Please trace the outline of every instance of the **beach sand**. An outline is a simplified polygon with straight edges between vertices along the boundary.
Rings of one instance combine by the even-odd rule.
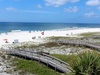
[[[20,31],[18,32],[14,31],[16,32],[12,31],[14,32],[2,33],[0,35],[0,48],[1,48],[5,45],[18,43],[31,41],[36,42],[43,42],[43,40],[41,39],[48,37],[53,37],[51,36],[55,37],[59,36],[57,37],[77,37],[77,34],[85,33],[92,32],[100,32],[100,28],[77,28],[79,29],[74,29],[70,30],[72,29],[68,30],[55,30],[41,31]]]
[[[39,43],[43,43],[44,41],[43,39],[47,37],[78,37],[77,35],[82,33],[95,32],[100,32],[100,28],[77,28],[79,29],[61,30],[53,30],[49,31],[51,30],[45,31],[30,31],[32,32],[26,31],[20,31],[16,32],[16,31],[5,33],[1,33],[0,36],[0,46],[1,50],[5,51],[2,49],[9,49],[9,46],[13,46],[18,44],[19,45],[22,43],[28,42],[36,44]],[[68,47],[62,46],[61,47],[57,47],[47,48],[45,47],[41,48],[43,47],[38,47],[36,50],[42,49],[44,52],[50,52],[52,54],[70,54],[74,52],[74,53],[76,52],[77,54],[76,50],[79,52],[83,51],[84,49],[80,48],[76,49],[78,48],[70,47],[72,48]],[[10,69],[12,70],[12,74],[8,74],[7,71],[9,71],[10,68],[6,68],[8,62],[6,62],[2,61],[2,59],[0,56],[0,63],[1,61],[0,65],[1,63],[0,70],[0,75],[15,75],[15,74],[17,75],[18,74],[17,70],[15,73],[12,69],[14,68]],[[88,50],[90,49],[85,49],[87,50]],[[5,60],[4,58],[3,60]]]

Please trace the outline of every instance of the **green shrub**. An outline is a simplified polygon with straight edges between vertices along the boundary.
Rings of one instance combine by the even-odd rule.
[[[95,52],[85,52],[87,53],[83,53],[79,54],[77,58],[75,59],[77,60],[72,63],[74,64],[71,64],[72,67],[74,71],[73,70],[74,74],[75,75],[100,75],[100,54]]]

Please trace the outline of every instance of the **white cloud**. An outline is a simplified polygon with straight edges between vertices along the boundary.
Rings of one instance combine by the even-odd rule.
[[[75,7],[64,8],[64,11],[67,12],[74,12],[74,13],[78,11],[78,7],[77,6],[73,6]]]
[[[36,10],[38,11],[32,10],[21,10],[17,11],[20,12],[31,13],[52,13],[54,12],[46,11],[42,11]]]
[[[92,12],[88,12],[90,13],[85,13],[84,15],[89,18],[94,17],[99,17],[96,13]]]
[[[88,0],[86,3],[86,5],[91,6],[96,6],[100,5],[100,0]]]
[[[6,10],[9,11],[16,11],[16,8],[11,7],[7,7]]]
[[[44,8],[39,4],[37,4],[37,8]]]
[[[51,6],[58,7],[62,5],[65,5],[67,3],[72,3],[80,1],[81,0],[44,0],[46,3],[45,2],[46,6]]]
[[[17,12],[28,13],[46,13],[47,14],[54,13],[56,12],[47,11],[35,10],[17,10]]]
[[[20,10],[12,7],[8,7],[7,9],[6,7],[6,11],[11,11],[9,12],[13,11],[26,13],[47,13],[47,14],[51,13],[55,13],[56,12],[47,11],[35,10]]]

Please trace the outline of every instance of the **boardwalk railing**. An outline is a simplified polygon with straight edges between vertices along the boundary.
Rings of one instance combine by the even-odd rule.
[[[61,39],[63,40],[59,39],[61,40],[56,41],[56,43],[63,44],[76,45],[83,46],[96,49],[96,50],[100,52],[100,45],[95,43],[88,42],[81,40],[75,40],[71,39],[65,40],[67,39]]]
[[[39,52],[35,52],[30,50],[19,50],[15,49],[13,50],[8,50],[6,53],[10,55],[14,55],[21,56],[27,58],[38,60],[40,62],[42,62],[53,67],[54,69],[64,73],[70,72],[71,68],[68,63],[65,62],[59,59],[47,54]]]

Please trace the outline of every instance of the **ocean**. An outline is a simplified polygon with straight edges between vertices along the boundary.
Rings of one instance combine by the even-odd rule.
[[[58,29],[71,28],[82,28],[80,27],[88,28],[86,27],[91,28],[99,28],[100,26],[100,24],[96,24],[82,23],[38,23],[24,22],[0,22],[0,33],[12,31],[10,30],[16,30],[29,31],[37,31],[41,30],[39,31],[50,30]]]

